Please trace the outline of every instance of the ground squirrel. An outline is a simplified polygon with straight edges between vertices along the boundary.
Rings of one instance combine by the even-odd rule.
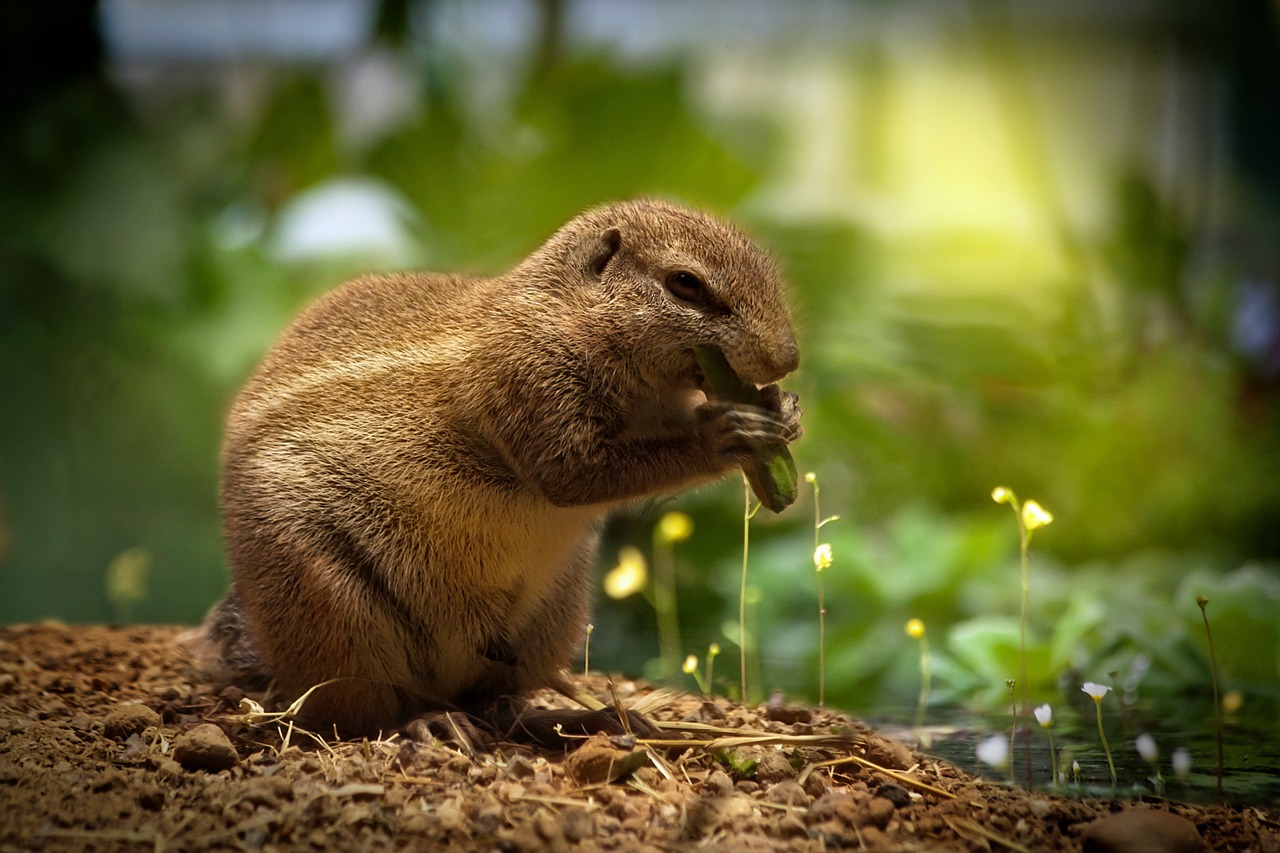
[[[718,478],[741,464],[754,448],[786,445],[801,434],[795,398],[773,384],[798,366],[798,352],[780,279],[771,259],[739,231],[702,213],[650,199],[596,207],[570,221],[509,273],[491,278],[419,273],[361,276],[321,298],[288,327],[232,405],[223,450],[223,525],[232,573],[231,588],[193,639],[220,677],[247,687],[273,683],[289,699],[328,679],[305,703],[306,719],[349,735],[385,730],[433,708],[479,709],[543,686],[565,688],[563,672],[584,637],[599,524],[609,507]],[[707,399],[692,346],[718,345],[741,380],[763,387],[767,409]]]

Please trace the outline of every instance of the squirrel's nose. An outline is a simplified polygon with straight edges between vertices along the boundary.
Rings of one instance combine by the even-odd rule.
[[[769,384],[779,381],[799,367],[799,354],[797,344],[793,338],[787,337],[778,343],[772,350],[765,354],[759,366],[761,368],[750,381],[757,382],[761,385]]]

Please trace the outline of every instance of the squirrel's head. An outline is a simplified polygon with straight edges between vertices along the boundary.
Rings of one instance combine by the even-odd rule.
[[[761,386],[778,380],[798,367],[799,355],[780,276],[772,258],[737,229],[700,212],[656,200],[632,200],[591,209],[565,224],[523,266],[546,286],[559,287],[564,298],[586,313],[584,331],[592,341],[603,337],[610,352],[629,360],[650,381],[659,386],[691,383],[699,374],[691,348],[701,345],[717,345],[741,380]],[[566,265],[572,272],[565,281]]]

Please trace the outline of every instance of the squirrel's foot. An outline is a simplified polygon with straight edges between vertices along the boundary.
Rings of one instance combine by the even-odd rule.
[[[604,734],[618,737],[649,738],[663,737],[662,731],[640,713],[624,711],[625,717],[613,706],[597,710],[575,709],[535,709],[517,701],[501,700],[481,714],[458,711],[444,711],[424,713],[403,726],[403,733],[411,740],[422,743],[441,741],[458,745],[466,751],[487,750],[504,741],[559,751],[576,749],[592,734]]]

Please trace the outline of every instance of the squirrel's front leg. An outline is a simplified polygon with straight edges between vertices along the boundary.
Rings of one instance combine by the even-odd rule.
[[[636,438],[599,429],[584,442],[582,430],[577,431],[578,440],[563,446],[555,457],[540,456],[525,467],[549,501],[559,507],[619,501],[670,492],[717,478],[740,466],[757,448],[789,444],[801,435],[795,395],[775,390],[766,399],[769,409],[712,399],[696,407],[689,422],[667,435]]]

